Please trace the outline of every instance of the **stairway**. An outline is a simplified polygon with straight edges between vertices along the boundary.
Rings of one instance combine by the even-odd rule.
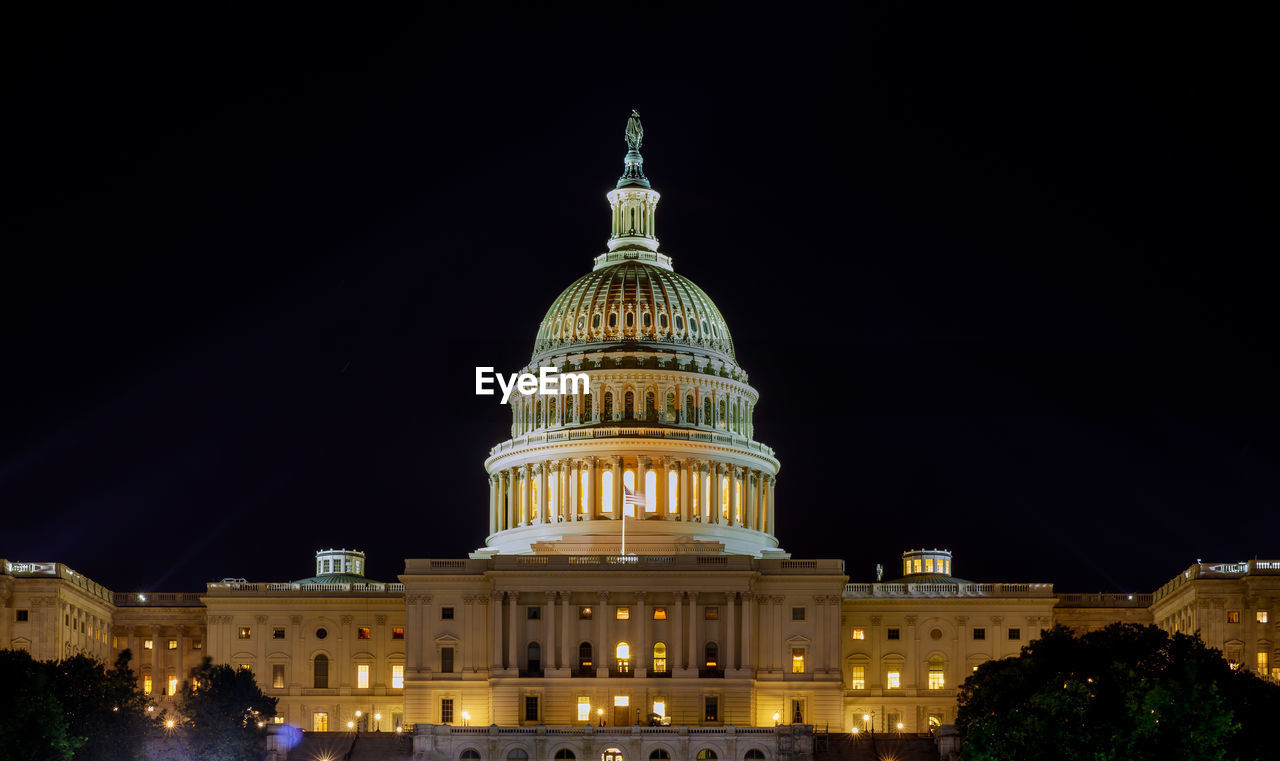
[[[815,761],[881,761],[881,759],[893,759],[897,761],[939,761],[939,754],[934,740],[929,737],[899,737],[895,734],[869,736],[865,735],[837,734],[833,733],[829,738],[826,750],[815,751]]]
[[[350,752],[350,757],[344,761],[412,761],[412,737],[407,735],[386,733],[369,733],[360,735]]]

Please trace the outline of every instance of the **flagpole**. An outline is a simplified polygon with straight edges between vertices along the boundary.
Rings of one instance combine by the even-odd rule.
[[[621,551],[621,555],[624,556],[626,555],[625,548],[625,522],[626,516],[624,511],[622,518],[622,532]]]

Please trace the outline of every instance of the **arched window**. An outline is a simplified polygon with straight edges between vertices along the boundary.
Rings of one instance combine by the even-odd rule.
[[[625,316],[625,326],[629,332],[634,326],[634,313],[628,312]]]
[[[578,412],[578,416],[579,422],[584,422],[588,420],[590,416],[592,408],[592,400],[589,390],[582,394]]]
[[[617,325],[617,314],[618,313],[614,312],[609,315],[609,327],[612,329],[616,329]]]
[[[463,750],[459,757],[460,761],[478,761],[481,757],[478,751],[469,747],[468,749]]]
[[[520,748],[514,748],[508,752],[507,757],[509,761],[523,760],[529,758],[528,753],[524,750]]]
[[[676,402],[676,398],[674,393],[668,392],[666,399],[666,413],[668,421],[674,421],[677,415]]]
[[[943,656],[939,654],[934,654],[929,657],[928,662],[928,689],[943,689],[945,685],[944,667],[945,663]]]
[[[579,671],[585,671],[590,670],[593,666],[593,649],[590,643],[585,641],[579,644],[578,653],[578,667]]]
[[[673,514],[678,513],[680,508],[679,499],[679,479],[677,470],[668,470],[668,512]]]
[[[655,673],[666,673],[667,669],[667,646],[662,642],[656,642],[653,647],[652,671]]]
[[[714,750],[708,749],[704,749],[697,752],[696,759],[699,761],[712,761],[718,757]]]
[[[704,649],[704,657],[705,668],[710,669],[718,668],[718,645],[714,642],[707,642]]]
[[[708,426],[712,425],[712,403],[710,397],[704,399],[703,408],[703,416],[701,421],[699,421],[701,425]]]
[[[744,761],[763,761],[765,757],[764,753],[759,749],[755,748],[748,750],[744,756]]]
[[[658,482],[657,470],[651,469],[646,472],[645,479],[645,494],[644,492],[645,506],[647,511],[653,511],[657,508]]]
[[[593,315],[592,322],[592,329],[597,330],[601,327],[601,314],[597,313]]]
[[[313,687],[317,689],[328,689],[329,660],[327,656],[323,654],[317,654],[314,659],[313,672]]]
[[[649,756],[650,761],[670,761],[670,755],[667,750],[659,748],[652,751]]]
[[[603,415],[606,420],[612,419],[613,409],[613,393],[610,391],[606,391],[604,396],[603,411]]]
[[[651,391],[646,393],[645,402],[645,419],[651,421],[656,419],[656,403],[655,394]]]
[[[663,312],[659,314],[659,326],[662,331],[666,331],[668,327],[668,321],[667,314]]]
[[[602,514],[612,514],[613,508],[613,473],[607,469],[601,476],[601,486],[600,501]]]
[[[635,471],[628,469],[623,472],[623,483],[625,492],[630,492],[634,494],[636,491],[636,484]],[[624,492],[623,514],[634,517],[635,513],[635,504],[627,499]]]
[[[577,329],[580,333],[585,327],[586,323],[586,319],[585,315],[579,315],[577,323]]]
[[[624,642],[619,642],[616,647],[616,665],[617,672],[623,674],[630,673],[631,668],[630,647],[628,643]]]
[[[684,328],[682,316],[678,313],[674,318],[675,331],[682,332]]]
[[[721,476],[720,493],[721,517],[726,520],[729,518],[729,476]]]
[[[541,649],[539,643],[535,642],[530,642],[527,648],[527,667],[529,672],[538,672],[542,670],[541,663]]]
[[[721,399],[719,403],[719,416],[717,422],[717,426],[723,430],[726,426],[726,417],[727,419],[726,403],[724,399]]]
[[[588,502],[587,502],[589,483],[589,472],[585,467],[580,470],[579,507],[579,512],[584,515],[588,513]]]
[[[574,761],[576,757],[573,751],[566,748],[562,748],[555,753],[554,758],[558,761]]]
[[[738,433],[738,405],[736,401],[731,407],[731,430]],[[552,404],[554,405],[554,400],[552,400]]]
[[[650,329],[652,325],[652,318],[651,313],[645,311],[642,316],[642,327],[646,330]]]
[[[630,391],[626,391],[624,398],[624,419],[634,419],[635,415],[635,400],[634,393]]]

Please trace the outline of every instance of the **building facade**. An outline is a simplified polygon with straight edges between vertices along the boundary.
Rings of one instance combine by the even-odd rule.
[[[701,742],[730,758],[779,758],[804,742],[777,726],[814,725],[835,730],[926,732],[955,720],[957,687],[984,660],[1011,656],[1056,622],[1084,631],[1118,621],[1159,624],[1171,631],[1197,631],[1245,668],[1276,677],[1278,561],[1195,565],[1153,595],[1057,595],[1049,583],[977,583],[955,577],[948,550],[906,551],[900,579],[850,584],[840,559],[793,559],[776,537],[778,458],[753,435],[758,394],[737,358],[728,325],[706,292],[677,272],[655,236],[658,194],[644,174],[639,117],[627,124],[624,172],[608,199],[610,232],[605,252],[554,300],[540,323],[526,373],[554,367],[563,394],[513,394],[511,437],[493,447],[486,458],[489,533],[483,546],[461,558],[409,559],[394,583],[366,579],[363,552],[341,549],[318,551],[314,576],[288,582],[212,581],[202,594],[113,593],[61,564],[4,562],[0,585],[0,643],[46,659],[86,654],[109,661],[128,648],[143,689],[163,708],[201,657],[253,670],[263,690],[279,699],[280,720],[311,731],[416,729],[427,758],[504,757],[509,743],[551,734],[583,757],[611,750],[628,757],[668,743],[676,755]],[[653,738],[628,734],[636,726],[656,728]]]

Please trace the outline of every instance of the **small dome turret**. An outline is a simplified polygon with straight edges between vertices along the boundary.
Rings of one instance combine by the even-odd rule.
[[[920,549],[903,552],[903,574],[907,581],[916,576],[951,576],[952,553],[948,550],[934,549],[930,550]]]
[[[351,583],[366,582],[366,556],[363,551],[351,549],[326,549],[316,551],[315,576],[300,580],[296,583]]]

